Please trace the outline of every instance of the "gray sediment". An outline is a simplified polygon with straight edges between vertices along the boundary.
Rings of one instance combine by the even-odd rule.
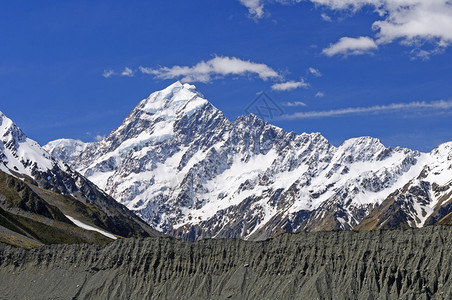
[[[170,238],[124,239],[105,245],[48,245],[29,250],[19,249],[4,245],[0,246],[0,299],[452,299],[452,226],[435,226],[419,229],[361,232],[326,232],[291,234],[284,234],[271,240],[256,242],[249,242],[237,239],[205,240],[194,242],[183,242]]]

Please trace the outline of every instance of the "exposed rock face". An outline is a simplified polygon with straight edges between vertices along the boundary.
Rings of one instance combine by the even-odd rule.
[[[81,173],[118,201],[134,211],[153,227],[161,232],[189,240],[213,237],[217,238],[236,237],[253,240],[267,238],[284,231],[290,232],[328,230],[345,230],[354,228],[394,192],[399,191],[398,204],[404,217],[389,223],[397,227],[421,227],[425,224],[433,224],[452,210],[446,205],[451,197],[429,194],[436,183],[442,190],[452,178],[451,162],[446,159],[452,155],[452,151],[446,144],[431,153],[426,153],[400,148],[387,148],[377,139],[369,137],[352,138],[336,148],[319,133],[297,135],[267,123],[253,115],[243,116],[231,121],[205,99],[203,95],[192,85],[177,82],[163,90],[153,93],[137,105],[120,126],[99,142],[82,145],[77,141],[60,140],[44,147],[54,155],[72,164]],[[403,187],[409,182],[418,185],[416,179],[426,167],[437,168],[442,176],[431,176],[423,180],[423,196],[414,188],[411,196],[403,196]],[[371,228],[379,228],[379,225],[372,224]]]
[[[368,229],[381,229],[411,227],[420,227],[425,225],[440,224],[452,224],[451,219],[447,217],[452,211],[452,141],[439,146],[426,156],[425,164],[421,172],[414,178],[408,181],[403,187],[396,190],[392,193],[376,208],[368,215],[361,222],[355,229],[359,230]]]
[[[434,226],[420,229],[362,232],[351,231],[284,234],[272,240],[252,242],[235,239],[205,240],[192,243],[178,241],[172,238],[127,239],[119,240],[104,246],[84,245],[55,245],[26,250],[0,246],[0,299],[14,299],[211,299],[452,299],[452,227]]]

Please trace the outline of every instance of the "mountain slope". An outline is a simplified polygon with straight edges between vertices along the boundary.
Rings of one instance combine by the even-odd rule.
[[[63,161],[69,165],[73,165],[78,156],[80,156],[83,151],[88,147],[89,143],[85,143],[79,140],[65,139],[60,139],[58,140],[49,142],[49,143],[42,147],[45,150],[53,156],[58,158]]]
[[[106,243],[116,236],[105,234],[104,235],[91,231],[87,231],[74,225],[62,211],[57,207],[47,202],[32,190],[29,185],[21,180],[0,171],[0,241],[12,245],[27,248],[38,246],[43,244],[62,243]]]
[[[95,185],[64,163],[53,157],[39,146],[36,142],[26,137],[17,125],[0,112],[0,174],[3,179],[3,189],[0,195],[0,204],[6,214],[13,214],[18,218],[25,213],[26,218],[43,223],[49,223],[48,220],[62,221],[74,225],[68,218],[75,218],[79,221],[95,228],[100,228],[121,237],[154,235],[158,234],[134,214],[102,191]],[[55,220],[54,217],[63,214],[62,219]],[[29,207],[22,202],[30,200]],[[34,207],[38,210],[31,210],[26,208]],[[49,239],[41,242],[50,242]],[[32,194],[32,200],[28,199]]]
[[[439,146],[426,156],[426,160],[422,170],[419,175],[412,179],[402,188],[395,190],[382,204],[363,220],[361,224],[355,229],[378,229],[395,228],[403,226],[419,227],[436,224],[447,215],[452,212],[452,141]]]
[[[336,299],[452,299],[452,254],[452,227],[437,226],[427,228],[407,230],[390,230],[367,232],[323,232],[280,235],[273,239],[260,242],[253,242],[234,239],[204,240],[193,243],[183,242],[170,238],[128,239],[119,240],[104,246],[74,245],[53,245],[31,250],[14,249],[0,245],[0,288],[5,299],[108,299]]]
[[[448,161],[443,159],[451,152],[447,149],[436,155],[400,148],[386,148],[377,138],[361,137],[348,140],[338,147],[334,147],[319,133],[297,135],[267,123],[252,114],[230,121],[217,109],[192,85],[177,82],[163,90],[153,93],[139,103],[118,128],[101,141],[88,144],[78,157],[70,157],[75,168],[114,198],[133,210],[151,225],[162,232],[190,240],[212,237],[238,237],[248,239],[264,239],[283,231],[289,232],[352,229],[396,191],[402,190],[406,184],[419,176],[426,166],[435,165],[441,169],[447,168]],[[432,224],[436,221],[424,222],[426,218],[433,217],[432,210],[424,211],[403,207],[403,212],[420,222],[403,221],[408,226]],[[444,206],[451,198],[439,202],[444,211],[438,217],[444,216],[451,208]],[[58,156],[60,142],[54,142],[51,152]],[[416,196],[413,205],[417,207],[422,199]],[[452,179],[448,172],[444,177]]]

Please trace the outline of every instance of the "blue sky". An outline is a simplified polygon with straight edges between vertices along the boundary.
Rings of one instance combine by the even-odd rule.
[[[262,90],[282,109],[283,115],[266,118],[271,123],[293,132],[320,132],[336,146],[348,138],[366,135],[379,138],[387,146],[401,146],[428,152],[441,142],[452,141],[452,50],[452,5],[445,0],[328,0],[282,1],[249,0],[197,1],[175,0],[171,1],[51,1],[0,1],[0,110],[17,123],[28,136],[43,144],[51,140],[64,137],[92,141],[116,128],[140,100],[178,80],[194,83],[204,95],[231,120],[242,114]]]

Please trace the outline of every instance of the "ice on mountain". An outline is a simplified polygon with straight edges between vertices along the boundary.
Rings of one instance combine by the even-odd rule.
[[[378,205],[396,190],[401,189],[420,174],[427,164],[435,170],[428,173],[426,180],[443,184],[452,178],[450,161],[445,160],[451,152],[448,144],[443,145],[430,154],[401,148],[387,148],[378,139],[367,137],[349,139],[338,147],[333,147],[320,133],[302,134],[288,133],[259,119],[253,115],[240,117],[232,122],[226,119],[222,113],[211,105],[193,85],[176,83],[143,99],[121,125],[102,141],[88,145],[77,159],[78,170],[119,201],[135,211],[156,228],[165,232],[197,231],[198,237],[232,235],[247,238],[257,233],[260,229],[292,222],[293,230],[302,230],[306,224],[333,215],[341,229],[351,229],[368,213],[370,208]],[[412,209],[417,214],[432,211],[420,204]],[[241,233],[230,227],[239,225],[248,228]]]

